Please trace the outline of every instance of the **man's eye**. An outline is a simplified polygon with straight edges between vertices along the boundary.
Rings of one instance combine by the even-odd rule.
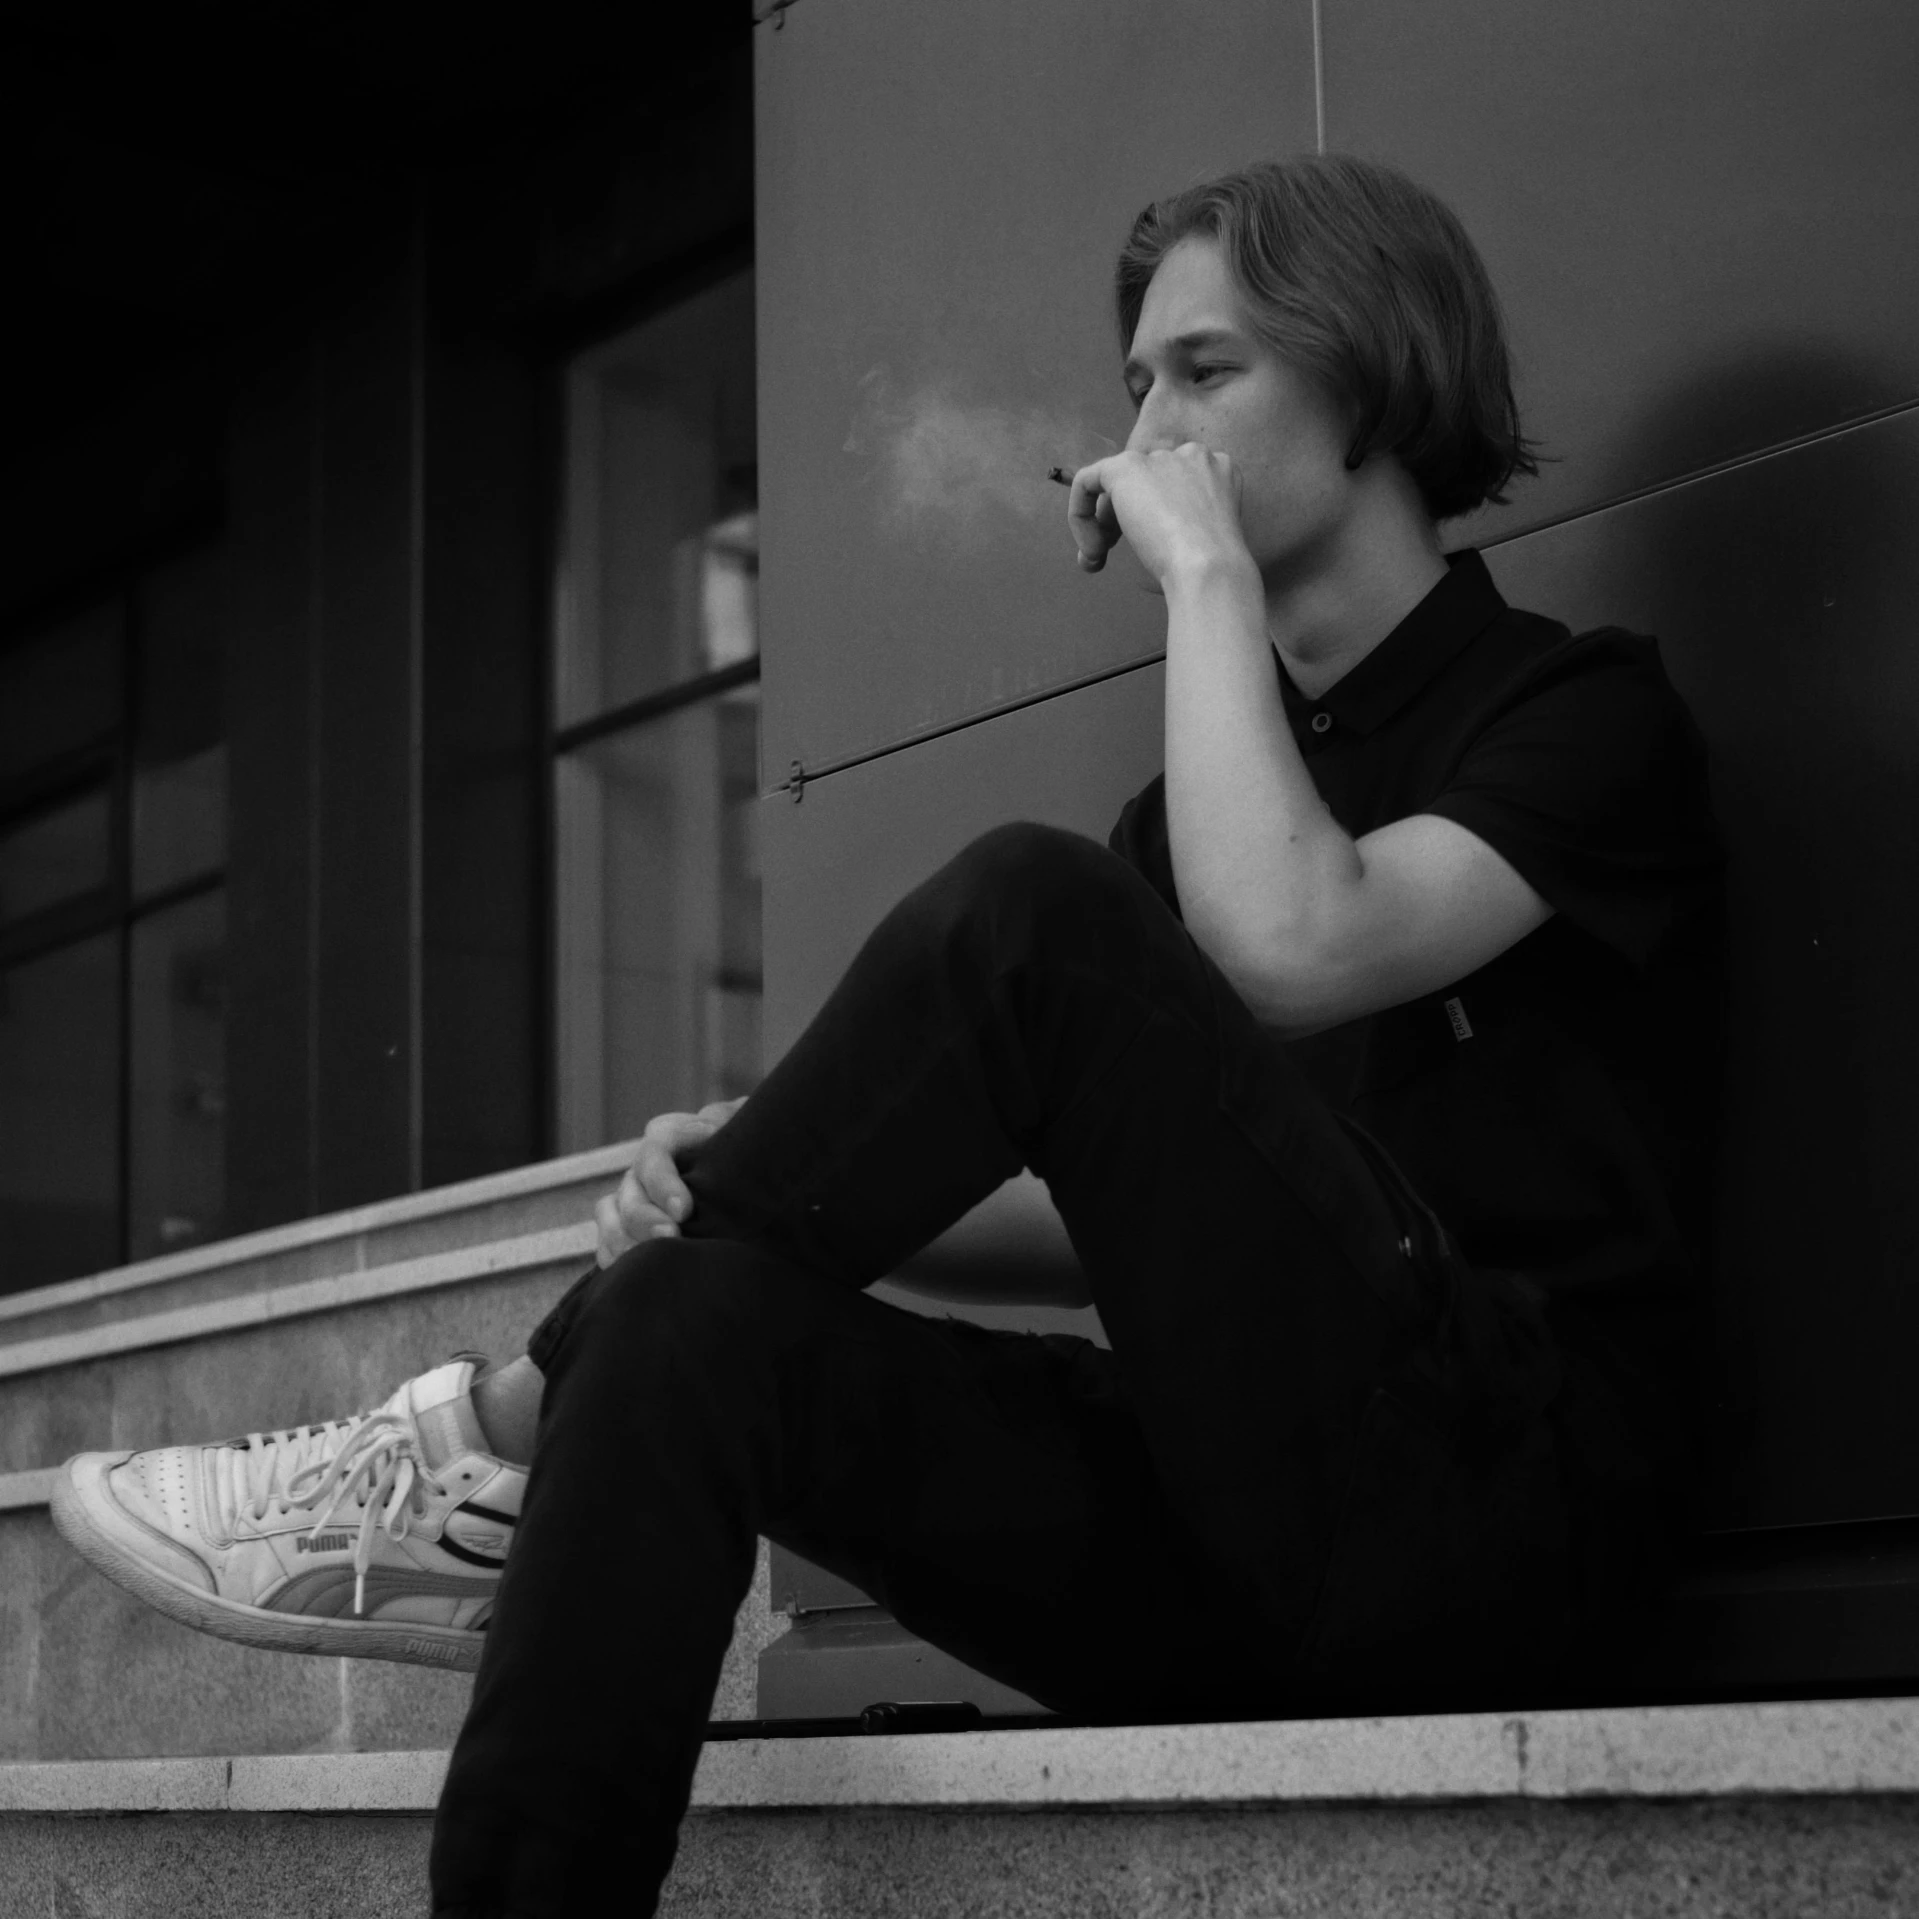
[[[1191,378],[1197,383],[1202,381],[1213,375],[1221,373],[1227,370],[1224,366],[1209,363],[1194,366],[1191,371]]]

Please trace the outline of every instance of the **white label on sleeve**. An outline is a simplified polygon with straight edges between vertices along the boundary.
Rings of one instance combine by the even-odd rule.
[[[1446,1000],[1444,1005],[1456,1040],[1462,1042],[1473,1037],[1473,1029],[1459,998],[1453,997]]]

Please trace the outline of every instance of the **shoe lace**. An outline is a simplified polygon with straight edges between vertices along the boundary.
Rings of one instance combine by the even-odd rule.
[[[240,1484],[233,1489],[238,1510],[258,1523],[275,1503],[287,1511],[321,1508],[307,1537],[317,1538],[348,1498],[362,1509],[352,1562],[355,1573],[354,1613],[364,1617],[365,1586],[377,1527],[397,1541],[408,1536],[411,1516],[425,1513],[429,1494],[442,1497],[446,1489],[427,1466],[413,1420],[389,1410],[379,1410],[354,1417],[270,1434],[250,1434],[237,1462]]]

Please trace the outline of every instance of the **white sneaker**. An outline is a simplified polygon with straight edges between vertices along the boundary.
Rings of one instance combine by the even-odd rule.
[[[378,1410],[313,1426],[199,1445],[77,1455],[55,1477],[51,1502],[55,1525],[71,1545],[116,1583],[178,1621],[225,1639],[282,1650],[474,1668],[521,1506],[527,1472],[490,1454],[467,1394],[479,1362],[465,1356],[409,1382]]]

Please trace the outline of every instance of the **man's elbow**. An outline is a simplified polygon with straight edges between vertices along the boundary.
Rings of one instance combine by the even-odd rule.
[[[1356,956],[1346,953],[1334,942],[1291,927],[1214,957],[1225,976],[1260,1024],[1290,1039],[1321,1031],[1356,1016],[1365,987],[1365,973]]]

